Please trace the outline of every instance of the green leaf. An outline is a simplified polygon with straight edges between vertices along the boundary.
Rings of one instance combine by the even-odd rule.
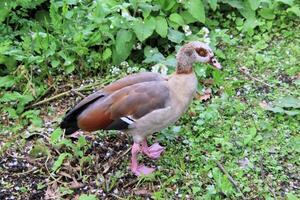
[[[80,194],[79,200],[98,200],[96,196],[97,195],[92,195],[82,194],[81,196]]]
[[[273,9],[267,8],[261,8],[263,9],[259,10],[259,13],[263,18],[271,20],[271,19],[275,19],[275,15]]]
[[[166,19],[160,16],[157,16],[156,19],[156,25],[155,29],[158,34],[162,37],[165,38],[167,36],[168,30],[168,25]]]
[[[0,102],[6,102],[15,101],[22,97],[22,95],[20,93],[16,92],[6,92],[6,94],[5,92],[1,98],[0,97]]]
[[[168,39],[173,42],[178,43],[180,43],[184,40],[185,36],[182,32],[176,31],[178,30],[169,29],[168,35]]]
[[[259,6],[260,4],[260,0],[248,0],[249,5],[250,3],[250,8],[255,11]]]
[[[51,144],[57,144],[57,143],[59,140],[63,133],[61,129],[59,128],[58,128],[54,130],[51,135]]]
[[[144,49],[144,54],[146,57],[146,59],[142,62],[145,63],[158,63],[165,59],[165,57],[159,52],[157,48],[152,48],[148,46]]]
[[[5,88],[9,88],[13,86],[16,82],[17,80],[15,79],[17,78],[11,75],[7,75],[7,76],[0,77],[0,89],[1,87]]]
[[[126,52],[127,46],[125,46],[127,42],[129,42],[132,38],[132,33],[130,31],[121,29],[117,34],[116,41],[116,50],[118,54],[123,54],[125,50]]]
[[[198,20],[203,23],[205,23],[205,13],[204,6],[202,2],[202,0],[190,0],[187,4],[188,10],[190,14]]]
[[[287,200],[299,200],[298,197],[291,193],[288,193],[287,196]]]
[[[66,159],[64,158],[71,157],[71,154],[67,153],[63,153],[61,154],[60,154],[56,161],[54,163],[52,167],[52,171],[55,172],[60,168],[63,163],[63,161]]]
[[[293,6],[292,7],[287,9],[287,12],[292,12],[299,17],[300,17],[300,10],[299,6],[295,5]]]
[[[274,105],[275,105],[279,107],[294,108],[300,108],[300,99],[290,96],[285,96],[287,97],[278,98],[280,99],[275,100]]]
[[[290,6],[293,6],[294,2],[294,0],[276,0],[277,2],[281,2]]]
[[[105,61],[109,59],[111,57],[112,53],[111,49],[110,48],[106,48],[103,53],[102,55],[102,59]]]
[[[205,13],[204,6],[202,2],[202,0],[190,0],[188,3],[188,10],[190,14],[198,20],[203,23],[205,23]]]
[[[113,50],[113,55],[112,53],[113,59],[113,63],[118,64],[126,59],[130,55],[133,45],[133,34],[130,30],[126,30],[122,29],[118,31],[115,42],[115,47]]]
[[[224,3],[226,3],[235,8],[240,9],[244,8],[243,3],[242,5],[242,1],[238,0],[224,0]]]
[[[151,17],[152,18],[148,19],[144,20],[145,21],[139,20],[134,22],[132,27],[138,39],[142,42],[152,35],[153,31],[154,31],[156,26],[155,19]]]
[[[291,111],[285,110],[285,113],[290,116],[294,116],[300,114],[300,110],[289,110]]]
[[[52,67],[54,68],[59,67],[57,66],[61,63],[57,60],[52,60],[51,63]]]
[[[37,140],[33,147],[32,148],[29,153],[30,156],[34,158],[38,158],[44,156],[48,156],[50,154],[49,151],[48,147],[41,141],[43,140]]]
[[[217,1],[219,0],[209,0],[208,2],[213,11],[215,11],[217,7]]]
[[[191,15],[188,11],[185,11],[181,13],[181,15],[185,22],[185,24],[188,24],[193,23],[198,21],[196,18]]]
[[[269,107],[264,110],[266,110],[273,111],[271,112],[278,113],[284,113],[284,109],[283,109],[280,107]]]
[[[172,13],[169,17],[170,20],[176,23],[181,26],[183,26],[185,24],[183,18],[181,17],[182,16],[176,13]]]
[[[65,70],[67,74],[71,73],[75,70],[75,66],[72,64],[73,65],[69,65],[65,67]]]

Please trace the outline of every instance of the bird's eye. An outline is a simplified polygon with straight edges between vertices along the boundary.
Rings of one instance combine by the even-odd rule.
[[[197,48],[196,51],[198,55],[202,57],[206,57],[208,55],[208,51],[206,49],[202,48]]]

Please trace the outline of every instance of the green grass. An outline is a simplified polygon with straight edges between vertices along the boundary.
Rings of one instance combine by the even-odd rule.
[[[5,189],[20,197],[30,197],[29,191],[35,188],[42,197],[46,190],[64,198],[81,194],[96,194],[99,198],[110,197],[108,198],[141,199],[148,195],[155,199],[240,199],[244,197],[248,199],[285,199],[292,200],[300,198],[299,186],[300,142],[300,114],[291,115],[269,111],[260,106],[261,102],[273,103],[279,98],[290,96],[300,99],[299,83],[300,63],[300,22],[277,24],[269,30],[258,31],[252,36],[242,36],[233,29],[228,30],[228,34],[219,35],[219,49],[216,53],[225,69],[219,72],[203,66],[205,73],[199,74],[201,79],[213,78],[214,84],[202,85],[198,88],[212,88],[212,98],[205,102],[194,100],[188,112],[173,126],[157,134],[151,141],[157,140],[166,147],[165,154],[154,164],[159,166],[157,171],[150,176],[137,178],[131,175],[127,167],[129,163],[129,155],[121,156],[131,144],[131,139],[120,135],[115,132],[99,132],[89,139],[81,137],[76,142],[65,138],[59,129],[55,130],[64,112],[76,99],[59,99],[58,104],[52,103],[42,106],[40,110],[24,116],[34,124],[26,128],[19,122],[1,127],[0,142],[1,147],[0,172],[5,178],[0,183],[0,187]],[[30,160],[31,167],[25,167],[14,171],[5,167],[6,159],[16,158],[20,163]],[[35,166],[34,173],[25,174],[30,179],[26,181],[23,175],[18,174],[31,170]],[[75,183],[73,178],[86,187],[72,187],[70,183]],[[240,71],[241,66],[249,70],[251,78]],[[22,179],[18,184],[6,176],[12,176],[15,180]],[[109,77],[102,77],[106,82],[116,79]],[[36,180],[35,186],[28,186],[29,181]],[[289,111],[299,111],[299,108],[284,108]],[[104,145],[92,144],[95,139]],[[44,121],[52,121],[51,125],[45,125]],[[109,166],[108,173],[102,173]],[[144,159],[149,166],[151,161]],[[234,180],[235,185],[231,182],[230,177]],[[16,186],[22,189],[15,191]],[[81,199],[89,199],[86,195]],[[61,82],[58,86],[65,84]],[[42,123],[42,127],[37,126]],[[117,159],[117,163],[112,162]]]

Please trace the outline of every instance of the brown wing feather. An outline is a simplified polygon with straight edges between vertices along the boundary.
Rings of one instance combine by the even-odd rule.
[[[84,130],[92,131],[100,129],[105,129],[114,121],[126,116],[131,116],[135,119],[138,119],[153,111],[157,109],[164,108],[169,100],[169,89],[165,81],[156,81],[152,82],[147,82],[141,83],[126,87],[113,93],[108,97],[102,100],[101,99],[97,101],[91,105],[78,116],[78,127]]]
[[[66,115],[61,123],[61,128],[66,129],[66,134],[70,134],[74,132],[79,129],[77,122],[77,117],[85,110],[91,105],[95,103],[97,101],[101,101],[107,97],[111,94],[119,90],[128,86],[143,82],[156,81],[160,81],[165,79],[158,73],[146,72],[141,72],[143,73],[139,73],[127,76],[115,82],[92,94],[85,98],[80,102],[72,109],[67,112]]]

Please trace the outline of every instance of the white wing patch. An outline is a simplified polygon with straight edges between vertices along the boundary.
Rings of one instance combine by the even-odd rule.
[[[121,117],[120,119],[130,125],[134,123],[135,121],[131,118],[128,116],[126,117]]]

